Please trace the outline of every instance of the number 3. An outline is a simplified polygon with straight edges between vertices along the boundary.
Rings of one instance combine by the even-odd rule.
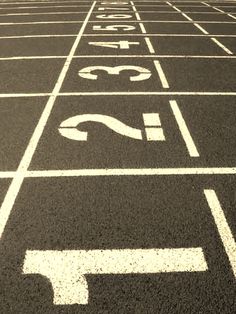
[[[150,70],[147,69],[139,66],[127,65],[123,65],[121,66],[117,66],[113,67],[107,66],[91,66],[84,68],[78,72],[79,76],[87,79],[94,80],[98,79],[98,75],[92,73],[92,72],[97,70],[106,71],[108,74],[113,75],[119,75],[121,71],[127,70],[131,70],[135,71],[139,73],[138,75],[130,76],[130,81],[141,81],[146,80],[150,78],[151,74]]]

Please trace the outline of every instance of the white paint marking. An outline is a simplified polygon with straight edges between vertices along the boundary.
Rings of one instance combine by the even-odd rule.
[[[95,169],[63,170],[27,171],[21,173],[26,177],[45,177],[76,176],[107,176],[132,175],[136,176],[143,175],[202,175],[206,174],[215,175],[229,175],[227,174],[236,175],[236,167],[228,168],[230,167],[221,167],[219,168],[155,168],[133,169]],[[14,171],[0,171],[0,178],[13,178],[17,172]]]
[[[148,47],[150,53],[153,54],[155,53],[155,51],[150,40],[150,38],[146,37],[145,36],[145,40]]]
[[[87,304],[89,300],[89,296],[88,285],[86,279],[87,274],[95,275],[100,274],[150,274],[174,272],[200,272],[207,271],[208,267],[201,247],[196,248],[151,249],[131,249],[97,250],[90,250],[40,251],[31,251],[27,250],[24,262],[23,269],[23,274],[39,274],[48,278],[52,285],[54,293],[53,303],[58,305],[67,304]]]
[[[138,92],[140,91],[132,92],[128,92],[130,91],[122,92],[117,91],[113,92],[64,92],[58,93],[58,96],[68,97],[73,96],[109,96],[126,95],[130,96],[143,95],[153,95],[182,96],[236,96],[236,91],[228,92],[221,91],[219,92],[200,92],[202,91],[194,92],[195,91],[189,92],[180,91],[172,92]],[[0,93],[0,98],[12,98],[33,97],[41,97],[52,96],[52,93]]]
[[[43,21],[27,22],[10,22],[0,23],[0,25],[4,26],[5,24],[5,26],[20,25],[33,25],[50,24],[76,24],[81,23],[82,25],[83,21],[76,20],[78,21]]]
[[[156,69],[160,78],[161,83],[163,88],[169,88],[169,85],[163,70],[159,61],[157,60],[155,60],[154,63]]]
[[[234,19],[236,19],[236,17],[226,12],[225,11],[218,8],[214,6],[210,5],[206,3],[203,4],[208,5],[206,6],[210,7],[220,12],[225,14],[230,17]]]
[[[236,17],[231,14],[227,14],[227,15],[236,20]]]
[[[1,238],[10,215],[16,198],[18,194],[24,179],[24,173],[28,168],[39,141],[49,117],[57,96],[58,96],[61,87],[71,62],[72,62],[73,56],[81,39],[83,33],[93,9],[96,3],[96,0],[91,7],[77,36],[66,60],[55,85],[51,95],[48,101],[40,118],[31,138],[18,167],[16,174],[11,183],[1,207],[0,212],[0,238]]]
[[[146,34],[146,30],[143,23],[139,23],[140,28],[143,34]]]
[[[76,115],[65,120],[60,124],[59,131],[61,135],[72,140],[81,141],[88,141],[88,132],[77,129],[81,123],[88,122],[93,122],[100,123],[106,126],[106,127],[123,136],[129,137],[133,139],[142,140],[142,130],[135,128],[129,126],[117,119],[111,116],[98,114],[84,114],[80,115]]]
[[[63,15],[74,14],[72,15],[79,14],[87,13],[85,12],[81,12],[73,11],[69,12],[63,11],[65,12],[61,11],[63,12],[39,12],[35,13],[35,12],[26,13],[20,12],[22,13],[10,13],[0,14],[0,16],[20,16],[18,15],[22,16],[43,15]]]
[[[186,19],[193,22],[193,21],[187,14],[183,13],[181,13]]]
[[[180,10],[178,9],[169,2],[167,2],[170,6],[177,10],[187,19],[188,19],[188,21],[192,22],[195,27],[196,27],[200,30],[205,34],[209,34],[206,30],[197,23],[196,23],[187,15]]]
[[[22,6],[12,7],[8,7],[0,8],[0,10],[14,10],[31,9],[39,9],[44,8],[42,9],[55,8],[76,8],[80,7],[82,8],[87,7],[85,8],[90,7],[85,5],[80,6],[76,5],[54,5],[52,6]]]
[[[0,98],[14,98],[21,97],[19,98],[24,97],[44,97],[51,96],[51,93],[12,93],[6,94],[2,93],[4,94],[0,94]]]
[[[34,60],[41,59],[64,59],[68,56],[19,56],[15,57],[0,57],[0,61],[15,60],[32,60],[36,59]]]
[[[206,38],[214,36],[215,37],[234,38],[236,38],[236,35],[228,34],[210,34],[212,35],[206,34],[183,34],[185,33],[179,34],[174,34],[156,33],[152,33],[146,34],[138,33],[134,36],[141,37],[145,36],[154,37],[199,37]],[[112,36],[124,37],[125,36],[133,36],[135,35],[133,33],[121,34],[117,34],[113,33]],[[97,37],[98,35],[98,34],[94,34],[90,33],[91,34],[84,34],[83,37]],[[106,37],[109,35],[104,33],[103,34],[99,34],[100,35],[98,36]],[[63,37],[65,35],[58,35],[56,36],[61,36]],[[70,36],[76,36],[74,35],[67,35]],[[0,38],[1,40],[1,36]]]
[[[11,36],[2,36],[1,35],[0,40],[3,39],[17,39],[34,38],[49,38],[53,37],[51,38],[58,37],[75,37],[78,35],[76,34],[52,34],[50,35],[44,34],[40,35],[27,35]],[[235,36],[236,38],[236,35]]]
[[[199,157],[199,154],[197,149],[195,145],[191,135],[189,131],[185,121],[180,110],[176,101],[174,100],[170,100],[169,102],[174,115],[180,131],[185,143],[188,150],[190,156],[193,157]]]
[[[30,177],[34,178],[43,177],[68,177],[101,176],[155,176],[192,175],[236,175],[236,167],[213,167],[197,168],[191,167],[193,168],[127,168],[99,169],[80,169],[58,170],[52,170],[32,171],[28,171],[25,173],[25,177]]]
[[[10,178],[14,177],[15,173],[14,171],[0,171],[0,176],[1,180],[3,178]]]
[[[209,34],[204,28],[197,23],[193,23],[195,26],[205,34]]]
[[[146,68],[141,67],[132,65],[122,65],[120,66],[113,66],[115,67],[109,66],[89,66],[79,70],[78,75],[83,78],[93,80],[97,80],[98,78],[98,74],[94,74],[93,72],[98,70],[103,71],[104,71],[110,75],[118,75],[123,71],[130,70],[138,72],[138,74],[134,75],[133,75],[129,77],[130,81],[141,81],[146,80],[150,78],[152,74],[150,70]]]
[[[211,40],[214,42],[227,53],[230,55],[234,54],[231,52],[233,51],[231,51],[220,42],[215,38],[213,37],[211,37]]]
[[[236,243],[234,239],[233,235],[228,224],[223,210],[216,194],[214,190],[204,190],[204,193],[206,198],[215,222],[221,239],[228,257],[235,277],[236,277]]]
[[[141,21],[141,17],[140,17],[139,13],[136,12],[135,15],[138,21]]]

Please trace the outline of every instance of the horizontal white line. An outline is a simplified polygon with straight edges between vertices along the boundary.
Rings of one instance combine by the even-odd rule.
[[[91,1],[82,1],[84,0],[77,1],[73,0],[61,1],[26,1],[6,2],[2,0],[1,5],[5,5],[20,4],[25,4],[40,3],[38,4],[53,3],[57,4],[60,3],[69,3],[73,2],[84,3],[91,3]],[[197,6],[192,4],[194,2],[192,1],[181,1],[176,0],[178,1],[168,1],[171,2],[177,3],[180,2],[187,2],[185,4],[181,4],[177,6],[185,6],[187,5],[188,6]],[[145,1],[146,0],[135,0],[136,5],[139,5],[136,3],[143,2],[148,3],[148,2],[164,3],[164,1],[156,1],[158,0],[153,1],[149,0]],[[224,1],[226,0],[222,1],[225,3],[231,4],[235,4],[235,2],[233,1]],[[208,1],[208,3],[213,3],[218,4],[216,3],[221,3],[223,2],[221,1]],[[189,5],[188,3],[191,2],[191,4]],[[196,3],[198,3],[197,0]]]
[[[232,38],[236,38],[236,34],[234,35],[226,34],[228,35],[222,34],[214,34],[210,35],[196,34],[157,34],[159,33],[153,34],[141,34],[143,33],[137,34],[133,33],[127,34],[111,34],[105,33],[107,34],[84,34],[83,37],[112,37],[116,36],[125,37],[130,36],[141,37],[145,36],[154,37],[207,37],[215,37]],[[76,34],[41,34],[37,35],[20,35],[14,36],[16,35],[10,36],[0,36],[0,40],[3,39],[14,39],[35,38],[40,38],[61,37],[76,37]]]
[[[0,25],[12,26],[13,25],[26,25],[47,24],[72,24],[83,23],[83,21],[36,21],[34,22],[10,22],[0,23]]]
[[[14,57],[0,57],[0,61],[4,61],[17,60],[30,60],[47,59],[63,59],[67,57],[68,56],[18,56]]]
[[[180,175],[236,175],[236,167],[208,167],[196,168],[190,167],[192,168],[140,168],[142,169],[134,168],[129,168],[99,169],[83,169],[61,170],[49,170],[29,171],[23,173],[27,177],[66,177],[89,176],[151,176]],[[15,176],[17,172],[11,171],[0,171],[0,178],[11,178]]]
[[[15,173],[14,171],[0,171],[0,178],[10,178],[14,177]]]
[[[84,5],[55,5],[51,6],[23,6],[11,7],[7,7],[1,8],[0,6],[0,10],[18,10],[33,9],[37,9],[60,8],[90,8],[90,6]],[[86,12],[88,12],[87,10]]]
[[[97,36],[104,37],[108,37],[110,36],[115,37],[113,36],[120,37],[135,36],[140,37],[144,36],[155,37],[207,37],[213,37],[211,36],[217,37],[234,38],[236,37],[236,33],[235,35],[229,34],[210,34],[212,35],[206,34],[183,34],[185,33],[179,34],[175,34],[157,33],[148,33],[144,34],[138,33],[117,34],[112,34],[106,33],[100,34],[86,33],[88,34],[83,34],[83,37],[99,37]]]
[[[68,97],[71,96],[125,96],[134,96],[138,95],[140,96],[144,95],[175,96],[236,96],[236,90],[235,92],[229,91],[231,92],[218,91],[220,92],[204,92],[200,91],[196,92],[192,91],[193,92],[185,92],[181,91],[173,92],[166,91],[168,92],[138,92],[140,91],[132,92],[121,92],[117,91],[119,92],[63,92],[58,94],[58,96]],[[0,93],[0,98],[4,98],[31,97],[42,97],[51,96],[51,93]]]
[[[60,21],[44,21],[24,22],[4,22],[0,23],[0,25],[10,26],[15,25],[22,25],[51,24],[72,24],[83,23],[83,20],[64,21],[62,20]],[[177,21],[169,20],[159,20],[161,21],[153,20],[143,20],[140,22],[149,23],[167,23],[186,24],[192,24],[192,22],[190,21],[181,21],[175,20]],[[198,23],[205,24],[236,24],[236,22],[228,21],[198,21]],[[92,21],[91,20],[87,23],[107,23],[107,21],[96,21],[98,20]],[[141,21],[133,20],[132,20],[128,22],[131,23],[138,23]],[[125,22],[121,20],[114,20],[111,22],[117,22],[115,23],[121,22]],[[196,26],[197,22],[193,24]]]
[[[41,35],[25,35],[9,36],[0,36],[0,40],[3,39],[3,40],[6,39],[19,39],[36,38],[43,38],[64,37],[76,37],[76,34],[60,34],[62,35],[54,34],[49,35],[47,34],[43,34]],[[235,36],[236,38],[236,35]]]
[[[8,17],[9,16],[32,16],[37,15],[35,16],[40,15],[63,15],[74,14],[72,15],[77,14],[83,14],[88,12],[82,12],[72,11],[70,12],[40,12],[34,13],[36,12],[31,13],[27,13],[23,12],[19,13],[10,13],[0,14],[0,16]]]
[[[126,23],[136,23],[140,22],[147,23],[167,23],[186,24],[193,24],[193,22],[194,21],[183,20],[143,20],[139,21],[135,20],[126,20]],[[236,22],[232,21],[212,21],[198,20],[200,21],[195,21],[194,22],[204,24],[236,24]],[[107,21],[103,20],[90,20],[89,23],[107,23]],[[123,20],[117,20],[113,19],[112,22],[120,23],[125,21]],[[77,21],[80,22],[82,21]]]
[[[131,176],[160,175],[204,175],[220,175],[218,174],[224,175],[228,174],[236,175],[236,167],[213,167],[209,168],[154,168],[134,169],[119,168],[111,169],[85,169],[63,170],[50,170],[34,171],[30,171],[26,172],[25,177],[61,177],[94,176],[126,176],[133,175]]]
[[[0,93],[0,98],[9,98],[26,97],[44,97],[51,96],[51,93],[6,93],[8,94],[4,93]]]
[[[103,56],[97,55],[77,55],[73,57],[76,58],[119,58],[156,58],[154,57],[161,58],[193,58],[202,59],[206,58],[221,59],[235,59],[236,57],[236,56],[227,55],[225,56],[206,55],[161,55],[154,54],[150,55],[101,55]]]
[[[60,4],[58,3],[63,3],[78,2],[74,0],[69,0],[65,1],[29,1],[7,2],[3,2],[2,0],[1,5],[21,4],[29,4],[36,3],[40,4],[51,3]],[[84,1],[82,0],[77,3],[92,3],[89,1]]]

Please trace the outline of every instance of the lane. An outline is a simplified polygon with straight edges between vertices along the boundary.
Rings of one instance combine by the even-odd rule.
[[[234,1],[117,1],[25,1],[2,1],[0,5],[0,63],[1,67],[0,102],[0,178],[0,229],[2,236],[0,242],[0,301],[1,313],[166,313],[235,313],[236,236],[235,213],[235,94],[235,52],[234,19],[226,14],[234,14],[236,6]]]

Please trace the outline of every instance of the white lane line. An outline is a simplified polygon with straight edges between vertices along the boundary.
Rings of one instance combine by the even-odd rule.
[[[1,5],[18,4],[22,5],[23,4],[31,4],[29,5],[37,3],[38,4],[47,4],[45,3],[53,4],[57,4],[61,3],[59,4],[65,3],[65,4],[69,3],[73,2],[71,3],[78,2],[74,0],[68,0],[66,1],[36,1],[14,2],[6,3],[8,2],[1,2]],[[90,5],[90,2],[86,1],[82,1],[82,0],[78,3],[89,3]]]
[[[36,178],[41,177],[69,177],[92,176],[152,176],[185,175],[236,175],[236,167],[212,167],[196,168],[192,167],[190,168],[132,168],[126,169],[128,168],[98,169],[86,169],[52,170],[26,171],[21,173],[26,177]],[[12,171],[0,171],[0,178],[13,178],[16,172]]]
[[[0,171],[0,176],[1,180],[3,178],[13,178],[15,174],[15,172],[13,171]]]
[[[201,37],[206,38],[214,36],[215,37],[231,38],[235,38],[236,36],[236,35],[228,34],[210,34],[212,35],[206,34],[183,34],[185,33],[179,34],[174,34],[156,33],[148,33],[144,34],[138,33],[129,33],[125,34],[112,34],[112,36],[119,37],[135,36],[140,37],[146,36],[153,37]],[[86,34],[84,34],[83,37],[97,37],[98,35],[98,34],[88,33]],[[102,33],[104,34],[99,34],[99,38],[100,37],[106,37],[110,35],[106,33],[107,34]],[[62,37],[65,35],[57,35]],[[73,35],[69,35],[67,36],[71,36]],[[74,33],[73,36],[75,36]],[[5,37],[1,37],[3,38],[5,38]],[[43,36],[45,35],[40,35]]]
[[[73,59],[78,59],[85,58],[89,59],[90,58],[94,59],[95,58],[148,58],[169,58],[200,59],[236,59],[236,56],[230,55],[226,56],[222,56],[206,55],[208,56],[200,55],[160,55],[154,54],[155,52],[153,48],[152,50],[150,45],[149,50],[152,55],[118,55],[120,56],[114,55],[74,55]],[[63,55],[59,56],[52,56],[48,55],[50,56],[26,56],[4,57],[0,57],[0,61],[17,60],[29,60],[48,59],[65,59],[68,57]]]
[[[206,6],[210,7],[228,16],[234,19],[236,19],[236,17],[226,12],[225,11],[218,8],[214,6],[210,5],[206,3],[203,4],[208,5]]]
[[[182,15],[188,19],[188,20],[193,22],[193,26],[194,25],[205,34],[209,34],[204,28],[197,23],[193,21],[190,17],[187,17],[189,16],[185,14],[180,11]],[[227,53],[231,55],[232,54],[233,54],[230,50],[221,43],[215,38],[214,37],[210,39],[221,48]],[[167,2],[170,6],[179,11],[178,9],[169,2]],[[219,11],[222,13],[226,13],[224,11],[217,9]],[[208,5],[214,9],[216,9],[216,8],[212,6]],[[203,23],[202,21],[201,23]]]
[[[142,20],[142,22],[149,23],[166,23],[183,24],[193,24],[193,21],[183,20]],[[208,21],[203,20],[202,21],[198,21],[199,23],[204,24],[232,24],[232,25],[236,24],[236,22],[232,21],[212,21],[206,20]],[[113,19],[113,22],[120,23],[124,22],[124,20],[117,20]],[[129,20],[129,23],[137,23],[140,21],[134,20]],[[89,23],[97,23],[98,21],[96,20],[90,20]],[[107,23],[107,21],[103,20],[99,20],[99,24],[100,23]],[[81,21],[76,21],[79,22],[83,22]]]
[[[147,33],[143,23],[139,23],[140,28],[143,34],[146,34]]]
[[[204,190],[204,193],[206,198],[212,214],[216,225],[222,242],[225,250],[227,254],[235,277],[236,277],[236,243],[232,233],[228,224],[222,208],[218,198],[214,190]]]
[[[26,97],[44,97],[51,96],[51,93],[10,93],[6,94],[6,93],[1,94],[0,92],[0,98],[9,98]]]
[[[34,3],[43,4],[52,4],[50,3],[56,4],[60,3],[61,4],[73,3],[78,2],[78,4],[83,3],[85,3],[88,4],[92,2],[88,1],[82,1],[84,0],[77,1],[73,0],[61,1],[35,1],[31,0],[33,1],[26,1],[10,2],[6,2],[2,1],[1,4],[1,5],[5,5],[22,4],[36,4]],[[145,1],[141,0],[135,0],[136,3],[142,2],[141,3],[145,2],[145,5],[141,4],[146,7],[146,2],[150,7],[153,4],[149,5],[148,2],[153,2],[149,0]],[[224,1],[224,3],[232,4],[236,3],[233,1]],[[202,7],[198,5],[194,5],[191,3],[192,4],[187,6],[194,7]],[[165,6],[163,2],[163,0],[161,1],[156,1],[158,0],[154,1],[157,3],[162,3],[163,5],[161,6]],[[210,3],[217,3],[221,1],[219,1],[207,1]],[[186,4],[181,4],[178,6],[182,6],[185,7],[188,1],[186,1]],[[173,1],[176,3],[180,2],[182,1]],[[158,6],[159,8],[159,5],[155,5]],[[197,1],[196,3],[198,3]]]
[[[197,23],[193,21],[194,20],[180,10],[173,5],[169,2],[166,2],[174,9],[179,11],[177,12],[180,12],[186,19],[192,23],[193,23],[193,25],[203,32],[205,34],[209,34],[206,30]]]
[[[209,7],[211,6],[209,4],[205,2],[200,2],[203,4]]]
[[[191,167],[193,168],[129,168],[97,169],[80,169],[58,170],[50,170],[28,171],[25,173],[25,177],[30,177],[34,178],[43,177],[69,177],[92,176],[154,176],[191,175],[236,175],[236,167],[207,167],[197,168]]]
[[[54,11],[50,12],[28,12],[10,13],[6,13],[0,14],[0,16],[7,16],[12,15],[10,16],[25,15],[32,15],[57,14],[57,12],[60,12],[62,14],[67,11]],[[178,14],[180,12],[170,11],[143,11],[139,10],[139,13],[156,13],[160,14],[164,13],[174,15]],[[186,14],[205,14],[216,15],[222,13],[220,12],[210,12],[192,11],[185,11]],[[119,13],[124,12],[121,10],[113,10],[112,13]],[[87,11],[74,11],[71,13],[87,13]],[[8,10],[13,8],[0,8],[0,13],[1,11],[2,10]],[[101,15],[101,11],[94,11],[92,12],[98,14],[100,13]],[[77,7],[78,6],[65,6],[65,8]],[[130,10],[128,11],[126,11],[125,10],[125,13],[130,13],[134,11]],[[52,7],[54,8],[58,7],[56,6]],[[227,12],[222,12],[225,13]]]
[[[203,32],[205,34],[209,34],[204,28],[197,23],[193,23],[193,25]]]
[[[90,9],[76,38],[60,73],[57,81],[53,89],[52,94],[49,98],[41,116],[31,138],[22,158],[19,165],[16,173],[12,181],[2,204],[0,211],[0,238],[1,238],[10,215],[16,198],[18,194],[24,179],[24,173],[28,168],[39,141],[49,117],[57,96],[59,93],[64,80],[70,65],[73,59],[73,56],[76,50],[91,14],[96,3],[96,1],[94,1]]]
[[[180,91],[174,92],[141,92],[137,91],[135,92],[128,92],[130,91],[122,92],[116,91],[114,92],[64,92],[58,93],[58,96],[66,97],[75,96],[117,96],[121,96],[128,95],[126,96],[146,95],[171,96],[236,96],[236,91],[234,92],[226,92],[222,91],[218,92],[200,92],[202,91],[194,92],[195,91],[189,92]],[[53,94],[51,93],[0,93],[0,98],[9,98],[40,97],[50,96]]]
[[[206,58],[221,59],[235,59],[236,57],[236,56],[232,55],[188,55],[163,55],[153,54],[151,55],[75,55],[74,58],[115,58],[151,58],[191,58],[202,59]],[[65,56],[60,56],[60,58],[63,58]]]
[[[169,85],[163,70],[159,61],[157,60],[155,60],[154,63],[156,69],[160,78],[161,82],[163,88],[169,88]]]
[[[75,37],[78,35],[76,34],[53,34],[49,35],[47,34],[44,34],[40,35],[25,35],[9,36],[0,36],[0,40],[3,39],[16,39],[33,38],[46,38],[63,37]],[[236,35],[235,36],[236,38]]]
[[[53,303],[58,305],[81,304],[89,304],[89,290],[86,275],[109,274],[115,275],[120,274],[150,274],[176,272],[200,272],[207,271],[208,267],[201,246],[194,248],[179,248],[147,249],[134,249],[92,250],[66,250],[62,251],[54,250],[27,250],[23,266],[23,274],[39,274],[44,276],[50,281],[53,291]]]
[[[0,8],[0,10],[14,10],[31,9],[39,9],[44,8],[42,9],[55,8],[81,8],[79,7],[84,8],[88,8],[91,6],[81,5],[58,5],[54,6],[22,6],[12,7],[8,7]]]
[[[236,20],[236,16],[231,15],[233,14],[229,14],[227,15]]]
[[[193,22],[192,18],[191,18],[186,14],[185,13],[181,13],[182,15],[183,16],[188,20],[192,22]]]
[[[34,22],[10,22],[0,23],[0,25],[4,26],[5,24],[5,26],[20,25],[30,25],[47,24],[76,24],[81,23],[82,25],[83,21],[36,21]]]
[[[182,114],[176,101],[174,100],[170,100],[169,102],[173,113],[179,128],[181,134],[185,143],[190,156],[193,157],[198,157],[200,156],[192,137],[187,126]]]
[[[17,56],[15,57],[0,57],[0,61],[17,60],[30,60],[47,59],[64,59],[68,57],[66,56]]]
[[[135,12],[135,15],[138,21],[141,21],[141,18],[138,12]]]
[[[48,12],[32,13],[10,13],[0,14],[0,16],[6,16],[4,17],[11,16],[24,16],[45,15],[63,15],[74,14],[72,15],[79,14],[83,14],[88,12],[80,12],[72,11],[70,12]]]
[[[231,55],[234,53],[231,51],[220,42],[215,38],[213,37],[211,37],[211,40],[214,42],[227,53],[230,55]]]
[[[147,37],[145,37],[145,40],[148,47],[150,53],[153,54],[155,53],[155,51],[151,42],[149,38]]]

